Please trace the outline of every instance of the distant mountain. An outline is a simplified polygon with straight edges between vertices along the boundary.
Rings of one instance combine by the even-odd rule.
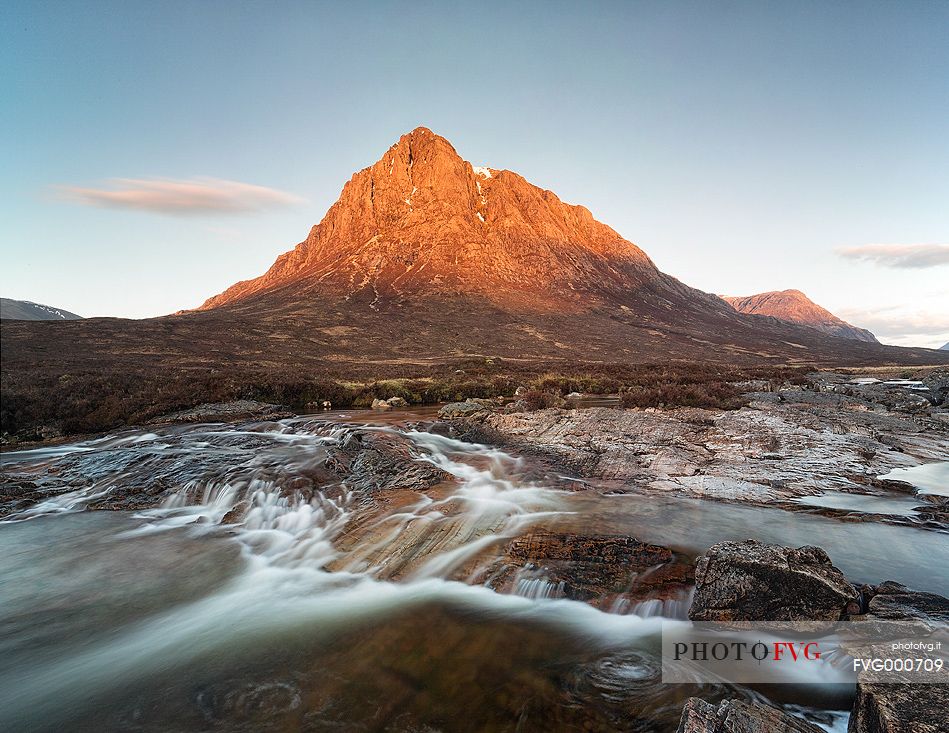
[[[70,312],[50,306],[37,303],[6,298],[0,298],[0,319],[6,319],[40,321],[81,320],[82,317]]]
[[[947,343],[941,347],[940,346],[940,350],[944,350],[949,351],[949,343]]]
[[[749,296],[722,296],[723,300],[729,303],[738,311],[745,314],[769,316],[786,322],[807,326],[830,335],[870,343],[878,343],[876,338],[870,331],[853,326],[812,301],[802,291],[791,289],[782,291],[772,291]]]

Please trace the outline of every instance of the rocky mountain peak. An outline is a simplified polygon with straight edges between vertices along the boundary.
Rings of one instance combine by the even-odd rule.
[[[814,302],[798,289],[788,289],[780,291],[771,291],[748,296],[722,296],[722,298],[738,311],[745,314],[769,316],[791,323],[808,326],[830,335],[867,342],[876,342],[876,338],[870,331],[853,326]]]
[[[539,188],[512,171],[473,165],[462,159],[448,140],[421,126],[401,137],[376,163],[354,174],[344,187],[338,200],[297,248],[281,256],[264,276],[237,284],[204,304],[203,309],[218,307],[291,284],[350,296],[369,289],[375,299],[399,299],[421,292],[477,294],[495,302],[548,302],[577,300],[577,293],[635,290],[647,282],[673,281],[660,273],[641,250],[595,219],[585,207],[563,203],[553,192]]]

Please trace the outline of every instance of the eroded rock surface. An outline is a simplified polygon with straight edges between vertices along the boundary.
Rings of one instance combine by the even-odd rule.
[[[556,589],[555,595],[577,600],[597,601],[597,605],[612,606],[623,599],[637,601],[648,598],[666,600],[687,592],[693,580],[693,566],[689,560],[662,546],[645,543],[631,537],[614,535],[584,535],[538,531],[517,538],[510,543],[502,559],[485,573],[496,591],[529,594],[533,587]]]
[[[238,400],[224,403],[204,403],[192,408],[164,415],[151,421],[153,423],[227,422],[240,420],[261,419],[274,420],[293,416],[293,412],[283,406],[252,400]]]
[[[792,716],[779,709],[758,703],[734,699],[727,700],[716,706],[697,698],[690,698],[684,707],[677,733],[822,733],[822,729],[803,720]]]
[[[916,414],[899,413],[872,402],[840,394],[802,390],[787,390],[777,393],[755,393],[750,406],[734,411],[713,411],[695,408],[646,411],[597,407],[573,410],[549,409],[530,412],[509,412],[474,408],[442,415],[454,419],[458,431],[474,440],[509,446],[519,451],[543,456],[568,470],[606,482],[610,491],[672,492],[698,498],[800,508],[796,501],[828,491],[891,497],[894,491],[913,492],[909,485],[876,478],[890,470],[945,459],[949,452],[949,424],[933,411]],[[927,496],[915,521],[940,525],[946,500]],[[889,521],[905,521],[901,516],[877,514],[874,518]],[[838,514],[859,513],[854,510],[836,510]]]
[[[90,450],[80,450],[40,464],[11,464],[0,473],[0,518],[51,498],[76,496],[80,507],[96,510],[139,510],[158,506],[173,496],[184,493],[193,502],[230,488],[239,493],[252,492],[253,486],[274,486],[285,496],[297,496],[308,502],[318,489],[333,495],[344,487],[366,497],[395,488],[421,492],[450,477],[430,462],[416,461],[409,441],[401,435],[313,420],[294,427],[272,423],[251,423],[224,430],[139,435]],[[289,440],[312,444],[302,461],[297,453],[289,462],[284,446]]]
[[[689,616],[692,620],[714,622],[745,621],[790,621],[839,620],[850,605],[858,602],[858,593],[831,561],[822,549],[815,547],[790,548],[749,540],[744,542],[725,542],[714,545],[697,561],[695,594]]]
[[[858,683],[857,694],[851,716],[849,733],[945,733],[949,716],[949,684],[870,684]]]

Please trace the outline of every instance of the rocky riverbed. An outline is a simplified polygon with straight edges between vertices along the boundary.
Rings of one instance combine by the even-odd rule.
[[[942,388],[917,392],[900,387],[849,381],[834,375],[822,375],[816,389],[749,393],[749,405],[738,410],[716,411],[693,408],[668,409],[558,408],[529,411],[477,401],[447,406],[442,413],[457,435],[545,457],[563,469],[597,481],[601,490],[620,492],[668,493],[702,499],[803,510],[817,507],[823,514],[897,523],[908,522],[945,530],[949,517],[946,495],[920,494],[906,482],[878,478],[893,470],[949,460],[949,416]]]
[[[636,410],[602,406],[524,411],[517,402],[475,401],[447,407],[439,419],[430,411],[328,412],[317,417],[267,418],[233,424],[173,424],[3,455],[0,499],[0,574],[7,603],[1,604],[0,725],[4,730],[377,730],[761,731],[840,730],[852,708],[850,726],[860,733],[940,730],[931,711],[945,705],[944,686],[882,686],[828,669],[821,685],[664,684],[656,639],[662,625],[698,621],[817,620],[827,623],[870,617],[942,624],[947,620],[949,549],[943,497],[876,476],[946,458],[947,424],[932,390],[920,391],[825,378],[813,389],[755,393],[740,411]],[[830,493],[855,500],[846,509],[806,504]]]

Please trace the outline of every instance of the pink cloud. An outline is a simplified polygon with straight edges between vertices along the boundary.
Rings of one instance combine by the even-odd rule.
[[[112,179],[110,188],[90,188],[74,186],[62,186],[58,189],[64,198],[83,205],[138,210],[174,215],[185,215],[215,213],[247,213],[300,203],[303,199],[295,195],[275,189],[241,182],[211,178],[196,178],[189,180],[155,179]]]

